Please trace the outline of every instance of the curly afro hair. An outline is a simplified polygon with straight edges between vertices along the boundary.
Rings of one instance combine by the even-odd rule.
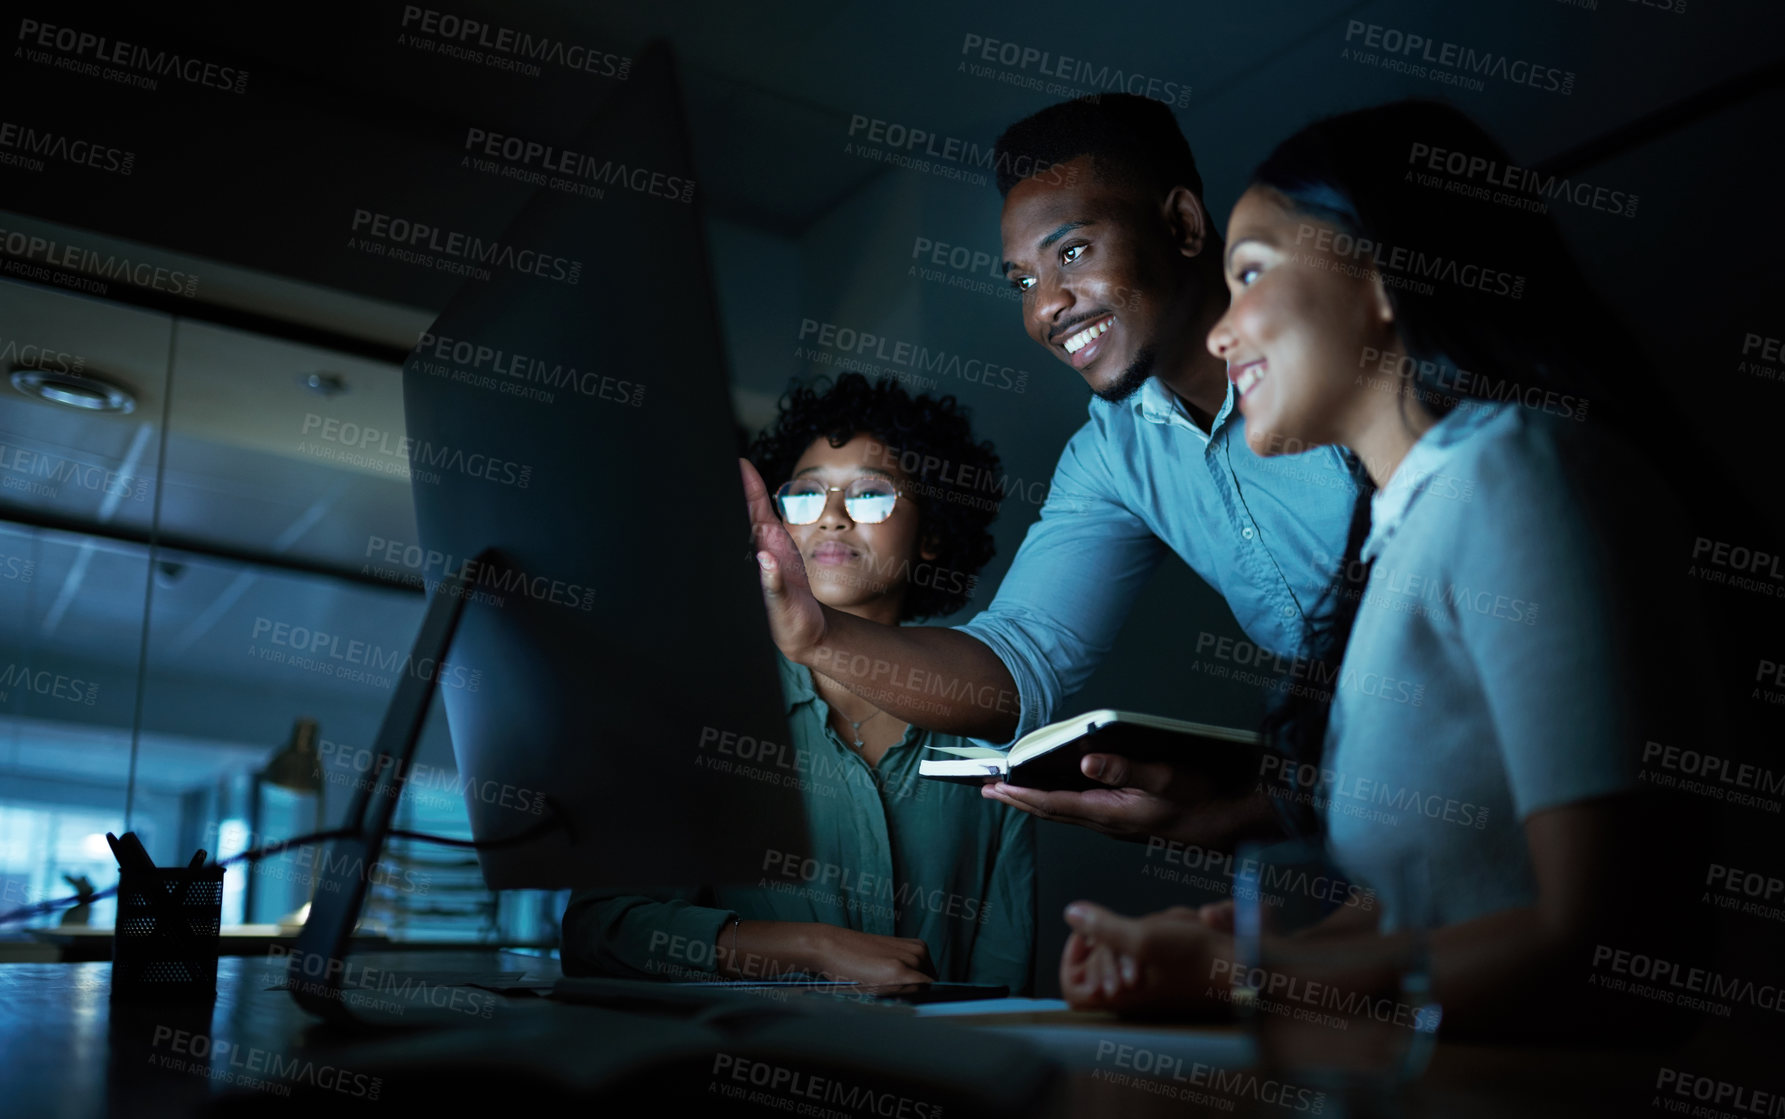
[[[920,512],[918,539],[937,552],[935,569],[952,573],[948,579],[914,579],[908,584],[900,621],[946,616],[967,604],[977,573],[996,552],[989,526],[996,517],[1002,494],[1001,462],[991,442],[975,442],[967,413],[952,396],[912,396],[893,380],[870,381],[860,373],[845,373],[830,383],[827,377],[806,385],[795,379],[781,399],[779,419],[757,436],[746,453],[772,492],[788,479],[801,456],[820,437],[839,448],[864,432],[884,444],[907,481],[901,493],[915,500]]]

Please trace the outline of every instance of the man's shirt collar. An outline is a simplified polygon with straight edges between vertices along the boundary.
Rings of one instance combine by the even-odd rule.
[[[1205,440],[1220,429],[1235,409],[1236,399],[1233,384],[1228,383],[1222,406],[1214,418],[1210,432],[1206,433],[1192,421],[1185,405],[1155,376],[1147,379],[1127,403],[1144,419],[1153,423],[1167,425],[1176,424],[1186,428]]]

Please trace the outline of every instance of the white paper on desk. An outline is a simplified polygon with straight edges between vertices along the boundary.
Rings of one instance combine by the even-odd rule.
[[[441,986],[459,986],[474,987],[499,993],[517,991],[551,991],[555,984],[557,977],[534,971],[450,972],[429,973],[426,980]]]
[[[471,987],[500,993],[511,991],[550,991],[554,986],[556,977],[533,971],[484,971],[443,969],[436,971],[393,970],[377,972],[378,980],[364,984],[348,984],[346,990],[383,990],[394,985],[407,989],[413,986],[446,988]],[[288,983],[281,983],[269,989],[287,989]]]
[[[965,1000],[916,1005],[914,1009],[916,1014],[923,1017],[938,1017],[972,1015],[997,1015],[1064,1011],[1069,1009],[1068,1003],[1063,1000],[1008,997],[995,999]]]
[[[1227,1029],[1136,1029],[1106,1026],[1099,1028],[1042,1024],[1014,1024],[977,1027],[1027,1041],[1070,1068],[1111,1068],[1111,1044],[1149,1050],[1155,1063],[1161,1056],[1178,1059],[1184,1069],[1199,1064],[1230,1070],[1252,1067],[1256,1062],[1256,1047],[1247,1035]]]
[[[498,976],[485,976],[461,981],[463,984],[497,992],[522,991],[552,991],[556,983],[556,976],[532,971],[523,973],[503,973]]]

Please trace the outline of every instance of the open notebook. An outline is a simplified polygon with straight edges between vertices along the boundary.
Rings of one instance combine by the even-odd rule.
[[[1008,751],[983,747],[930,747],[933,751],[952,756],[920,762],[922,776],[980,785],[988,776],[1022,786],[1047,790],[1080,790],[1107,787],[1083,775],[1079,760],[1088,753],[1108,753],[1143,762],[1169,761],[1191,765],[1214,776],[1235,776],[1250,767],[1261,741],[1257,732],[1106,709],[1099,709],[1038,728],[1015,743]]]

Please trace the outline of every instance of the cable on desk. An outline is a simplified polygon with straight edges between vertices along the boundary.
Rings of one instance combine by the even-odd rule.
[[[543,818],[530,827],[513,835],[485,841],[467,840],[401,829],[389,829],[386,835],[445,846],[489,850],[526,842],[560,827],[574,838],[568,823],[560,814],[552,797],[543,797],[547,810]],[[360,834],[353,828],[337,828],[283,840],[218,860],[210,865],[225,866],[240,862],[255,862],[292,848]],[[91,894],[76,895],[39,902],[0,914],[0,925],[49,913],[81,903],[88,903],[114,896],[119,888],[115,885]]]

